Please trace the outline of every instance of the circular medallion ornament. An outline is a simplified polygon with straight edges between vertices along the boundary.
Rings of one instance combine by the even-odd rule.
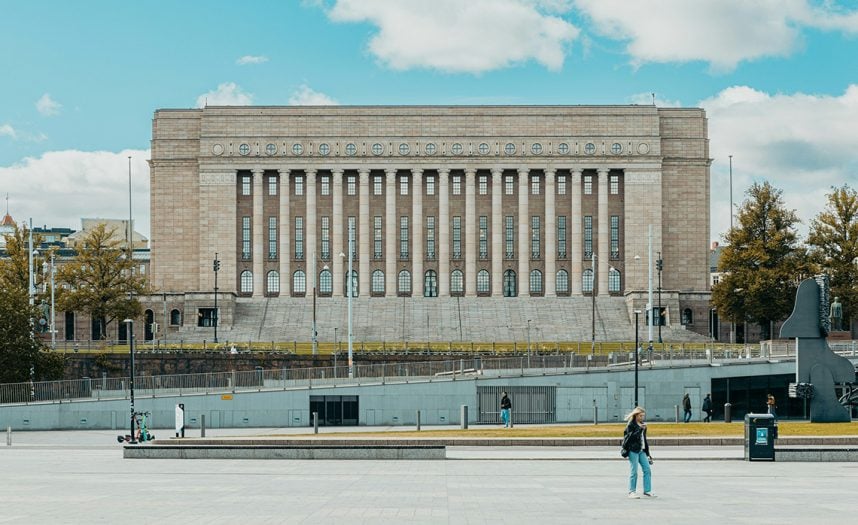
[[[461,143],[454,143],[451,148],[451,152],[455,155],[461,155],[463,151],[463,147]]]
[[[595,144],[591,143],[586,143],[584,149],[585,154],[589,155],[593,155],[595,153],[596,149],[596,148]]]
[[[382,144],[378,143],[374,143],[371,148],[372,153],[377,156],[383,154],[384,150],[384,148]]]
[[[302,155],[304,151],[303,145],[301,144],[297,143],[292,145],[292,153],[295,155]]]
[[[224,150],[224,149],[223,145],[218,143],[219,144],[214,144],[212,147],[212,153],[215,155],[219,156],[223,154]]]
[[[270,143],[266,145],[265,150],[267,155],[272,156],[270,155],[275,155],[277,151],[277,148],[275,144],[271,143]]]
[[[559,143],[557,149],[558,153],[561,154],[565,155],[569,153],[570,149],[568,144],[566,143]]]
[[[321,143],[319,146],[318,150],[320,155],[325,156],[329,155],[330,151],[330,146],[326,143]]]
[[[490,149],[489,145],[484,142],[479,144],[478,149],[479,153],[483,155],[485,155],[489,153]]]
[[[410,150],[410,149],[409,145],[405,143],[401,143],[399,146],[399,154],[404,156],[409,154]]]
[[[244,143],[239,146],[239,153],[244,156],[248,155],[250,151],[250,148],[248,144]]]
[[[510,155],[514,155],[516,151],[516,145],[512,143],[508,143],[504,146],[504,150],[505,154]]]
[[[638,153],[643,155],[649,153],[649,145],[646,143],[640,143],[638,146]]]
[[[353,143],[348,143],[345,148],[345,151],[348,156],[354,156],[356,153],[356,145]]]
[[[618,155],[622,153],[623,149],[622,145],[619,143],[613,143],[611,147],[611,153],[615,155]]]
[[[436,144],[432,143],[427,143],[425,147],[425,153],[428,155],[432,155],[436,154],[437,148]]]
[[[542,154],[543,150],[543,146],[539,143],[535,143],[531,145],[531,150],[533,154],[538,155]]]

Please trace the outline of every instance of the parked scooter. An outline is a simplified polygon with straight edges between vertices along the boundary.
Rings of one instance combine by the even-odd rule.
[[[124,442],[131,443],[145,443],[143,442],[154,440],[155,438],[154,434],[150,433],[147,424],[147,417],[152,414],[148,412],[134,412],[133,416],[134,420],[134,426],[136,429],[134,433],[136,439],[132,440],[132,436],[130,434],[117,436],[117,440],[120,444]]]

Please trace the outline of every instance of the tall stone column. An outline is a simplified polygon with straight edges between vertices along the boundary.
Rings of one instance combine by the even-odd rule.
[[[529,262],[530,258],[529,241],[530,230],[528,197],[529,193],[529,169],[525,168],[518,168],[519,179],[518,220],[519,232],[518,261],[519,271],[518,279],[519,283],[518,287],[519,296],[529,296]]]
[[[499,297],[503,294],[502,286],[504,238],[503,227],[502,197],[503,193],[503,184],[502,169],[496,168],[492,170],[492,183],[491,187],[492,195],[491,249],[492,265],[492,296]]]
[[[292,252],[290,242],[291,238],[290,223],[290,198],[289,169],[279,169],[280,179],[279,211],[280,217],[279,223],[280,243],[279,260],[280,278],[280,297],[286,297],[290,295],[292,282],[290,264]]]
[[[354,235],[354,242],[358,244],[359,264],[359,295],[366,296],[370,296],[370,246],[372,235],[372,231],[370,227],[369,200],[369,170],[365,169],[361,169],[359,173],[359,229]],[[346,238],[348,241],[348,231],[346,231]],[[348,259],[348,252],[346,256]]]
[[[253,283],[253,297],[262,297],[264,294],[264,248],[265,244],[264,239],[263,193],[263,179],[264,171],[260,169],[253,169],[253,205],[252,231]]]
[[[449,168],[442,168],[438,170],[439,176],[439,206],[438,229],[438,275],[439,297],[448,297],[450,294],[450,287],[449,228]]]
[[[609,295],[608,287],[610,260],[610,229],[608,205],[608,176],[609,170],[601,167],[598,171],[598,265],[598,295],[603,296]]]
[[[545,241],[544,251],[545,257],[545,265],[544,284],[545,296],[550,297],[556,295],[556,233],[555,190],[555,175],[556,173],[554,169],[545,169],[545,233],[544,237]]]
[[[397,190],[396,179],[397,169],[386,169],[386,188],[385,192],[386,200],[385,223],[385,296],[394,297],[397,295],[396,284],[396,264],[398,257],[398,223],[396,213],[396,198]]]
[[[307,296],[311,295],[313,289],[316,285],[317,276],[315,270],[317,266],[316,262],[318,258],[316,251],[317,226],[316,209],[316,169],[305,169],[307,182],[306,187],[306,242],[305,251],[306,271],[307,279],[306,284]]]
[[[333,220],[333,225],[331,249],[332,270],[333,274],[332,285],[332,296],[337,297],[343,297],[344,271],[344,264],[343,259],[338,255],[347,252],[343,248],[343,223],[344,219],[343,212],[344,208],[343,203],[343,169],[333,169],[333,208],[332,212]]]
[[[416,168],[411,170],[412,176],[412,217],[411,221],[412,241],[412,296],[422,296],[423,276],[423,261],[424,257],[423,244],[423,209],[422,204],[423,188],[422,179],[423,169]]]
[[[476,195],[475,178],[476,170],[468,167],[465,171],[465,192],[466,198],[465,221],[465,296],[476,297],[476,294]]]
[[[582,169],[574,169],[572,173],[570,189],[571,189],[571,205],[568,237],[570,244],[569,254],[570,254],[570,288],[572,296],[579,296],[583,295],[582,288],[583,231],[582,228]]]

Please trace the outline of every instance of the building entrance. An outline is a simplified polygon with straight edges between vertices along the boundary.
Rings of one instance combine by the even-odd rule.
[[[357,426],[359,423],[359,396],[310,396],[310,426],[312,426],[312,413],[317,412],[320,426]]]

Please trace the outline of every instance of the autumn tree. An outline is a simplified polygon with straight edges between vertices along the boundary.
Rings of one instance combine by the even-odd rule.
[[[834,186],[831,193],[826,196],[828,200],[825,208],[811,222],[807,243],[809,247],[812,260],[819,265],[820,270],[830,276],[831,297],[838,297],[843,306],[844,327],[849,328],[852,324],[844,321],[854,319],[858,313],[858,261],[858,192],[847,185],[838,188]]]
[[[760,325],[765,340],[771,336],[769,332],[770,322],[785,319],[792,311],[797,285],[801,277],[810,273],[805,250],[798,244],[797,225],[799,221],[795,211],[787,209],[782,198],[782,191],[773,187],[769,182],[753,183],[747,192],[747,198],[738,211],[738,224],[726,233],[726,245],[719,260],[718,271],[724,274],[719,282],[712,290],[712,300],[721,318],[736,323],[749,321]]]
[[[113,321],[140,317],[142,308],[137,296],[148,292],[144,275],[134,272],[134,263],[121,248],[121,241],[114,236],[114,229],[108,229],[106,225],[100,224],[85,236],[77,247],[78,252],[75,258],[58,269],[58,305],[63,310],[84,312],[97,322],[102,339],[106,337],[107,328]]]

